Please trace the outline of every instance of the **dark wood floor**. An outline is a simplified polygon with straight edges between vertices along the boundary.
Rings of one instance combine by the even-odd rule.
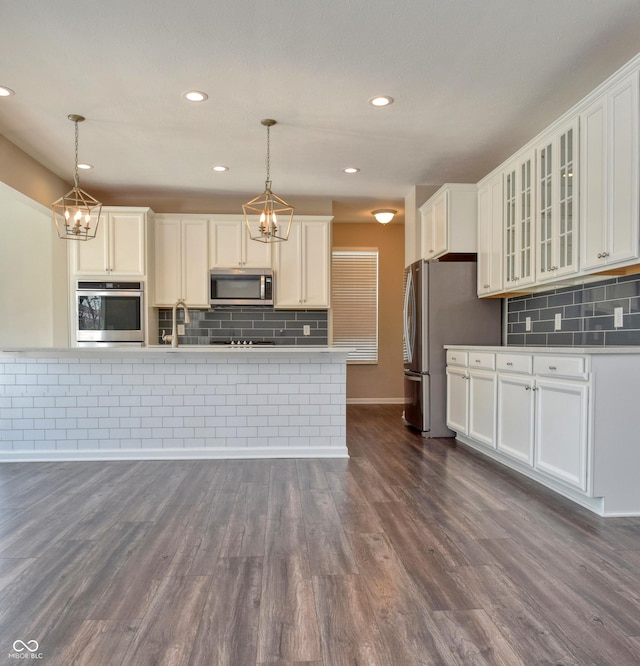
[[[401,425],[398,406],[353,406],[348,412],[349,461],[225,461],[7,464],[0,467],[0,664],[25,643],[36,640],[43,665],[216,665],[291,664],[324,665],[502,664],[506,666],[542,664],[625,666],[640,663],[640,519],[602,519],[444,440],[424,440]]]

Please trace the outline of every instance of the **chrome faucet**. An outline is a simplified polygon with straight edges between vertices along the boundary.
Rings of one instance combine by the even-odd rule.
[[[172,311],[172,331],[170,335],[166,335],[163,330],[161,338],[163,342],[171,342],[171,347],[178,347],[177,320],[177,312],[178,306],[182,307],[184,311],[184,323],[191,323],[191,319],[189,313],[187,305],[184,300],[180,299],[174,305]]]

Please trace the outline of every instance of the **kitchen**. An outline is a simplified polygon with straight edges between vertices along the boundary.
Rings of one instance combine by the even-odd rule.
[[[81,663],[102,663],[112,646],[112,664],[144,660],[161,664],[171,649],[206,664],[206,653],[214,663],[266,663],[278,660],[335,663],[379,662],[424,663],[425,653],[444,663],[463,663],[490,651],[510,663],[521,663],[534,648],[539,658],[573,660],[578,663],[633,663],[637,591],[629,567],[638,548],[636,518],[602,518],[574,503],[444,440],[424,438],[400,424],[402,381],[400,365],[402,269],[421,255],[424,206],[439,188],[416,185],[395,210],[405,209],[404,239],[401,226],[346,221],[332,221],[333,247],[379,247],[382,259],[392,233],[397,270],[382,282],[394,295],[387,301],[396,341],[389,382],[376,377],[376,366],[348,366],[346,398],[354,398],[346,424],[350,459],[316,460],[157,462],[155,484],[143,463],[17,463],[18,477],[5,480],[6,540],[0,558],[8,573],[7,591],[16,596],[15,618],[6,624],[8,651],[17,640],[38,641],[53,664],[64,654]],[[581,372],[591,374],[600,361],[577,351],[612,336],[633,334],[633,276],[579,277],[592,285],[527,284],[508,300],[507,333],[513,346],[552,344],[552,335],[570,335],[576,351],[563,353],[584,362]],[[13,258],[11,279],[44,296],[42,311],[24,311],[24,291],[10,296],[14,305],[3,317],[3,331],[20,329],[39,341],[29,346],[66,346],[70,310],[66,253],[52,240],[42,248],[41,280]],[[34,600],[28,596],[27,558],[38,558],[42,548],[73,567],[91,552],[78,581],[53,587],[53,597],[26,621]],[[3,154],[12,160],[0,177],[14,192],[16,165],[25,164],[43,187],[34,204],[24,199],[12,204],[25,209],[50,232],[51,222],[42,209],[68,187],[54,182],[31,157],[3,140]],[[122,198],[117,205],[131,208],[145,204],[159,215],[230,215],[212,207],[185,211],[172,201],[162,205]],[[197,566],[188,564],[189,546],[206,525],[210,547],[224,543],[208,565],[201,550]],[[503,599],[541,630],[534,635],[495,610],[495,599]],[[11,253],[31,256],[42,235],[24,232]],[[160,636],[170,623],[161,606],[175,606],[179,625],[174,636]],[[498,365],[500,350],[470,348],[461,351],[489,356],[481,361]],[[501,162],[497,160],[474,178],[443,178],[440,182],[479,182]],[[302,215],[336,216],[334,207],[295,208]],[[572,570],[571,546],[579,552],[577,567],[586,566],[591,576],[588,581]],[[126,582],[148,569],[148,594]],[[97,536],[134,524],[111,545]],[[610,302],[612,322],[589,319],[603,316],[594,304]],[[82,580],[98,581],[93,566],[105,574],[91,598]],[[71,616],[57,615],[65,596],[73,600]],[[615,327],[613,309],[623,307],[623,327]],[[537,132],[532,131],[502,156],[506,158]],[[227,618],[234,607],[242,621],[232,628]],[[134,546],[135,558],[117,550],[120,543]],[[375,592],[384,584],[393,591],[386,600]],[[596,556],[607,556],[608,570],[596,567]],[[614,580],[627,582],[628,592],[618,592]],[[566,329],[574,319],[583,319],[580,330]],[[554,331],[557,309],[561,308],[561,331]],[[134,500],[124,507],[115,489]],[[242,600],[259,597],[263,603],[249,607]],[[548,585],[548,590],[532,581],[531,571]],[[103,582],[114,576],[118,579],[113,591]],[[404,610],[418,607],[422,622]],[[489,375],[498,368],[483,367],[475,372]],[[242,652],[241,639],[258,652]],[[600,617],[604,631],[587,618]],[[274,162],[274,183],[281,183]],[[541,293],[522,294],[530,286]],[[145,538],[145,523],[154,527]],[[386,623],[390,611],[396,625]],[[594,85],[617,69],[612,67]]]

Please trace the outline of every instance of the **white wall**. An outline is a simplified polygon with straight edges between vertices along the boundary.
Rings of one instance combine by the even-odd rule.
[[[48,209],[5,184],[0,182],[0,347],[16,346],[29,347],[68,346],[68,288],[66,252],[67,242],[57,238],[51,213]]]

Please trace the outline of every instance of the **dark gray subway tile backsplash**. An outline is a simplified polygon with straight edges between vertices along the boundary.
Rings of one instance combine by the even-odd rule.
[[[559,288],[545,293],[539,293],[507,299],[507,345],[564,346],[640,345],[640,274],[607,279],[583,285]],[[614,328],[614,309],[618,307],[623,307],[623,327]],[[561,313],[562,327],[560,331],[554,331],[555,313]],[[525,327],[526,317],[531,317],[531,332],[526,332]]]
[[[185,336],[179,336],[179,344],[207,345],[214,341],[246,340],[255,342],[272,341],[276,344],[322,346],[328,344],[328,314],[326,310],[277,310],[268,306],[252,306],[248,307],[230,306],[218,306],[211,310],[190,310],[191,324],[185,324]],[[161,336],[163,330],[170,334],[172,325],[172,309],[160,309],[158,320],[158,342],[162,344]],[[304,336],[304,325],[310,325],[310,336]],[[178,310],[178,322],[183,323],[182,311]]]

